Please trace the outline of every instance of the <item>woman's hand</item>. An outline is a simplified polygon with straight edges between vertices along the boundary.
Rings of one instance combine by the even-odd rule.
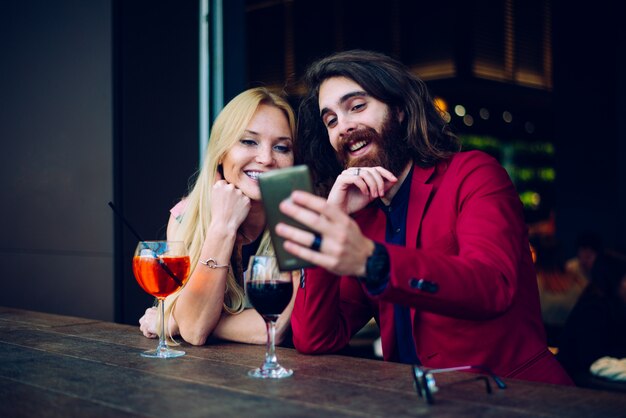
[[[338,275],[364,276],[366,261],[374,249],[374,243],[362,234],[358,225],[350,216],[339,209],[337,205],[331,204],[322,198],[303,191],[294,191],[290,198],[280,203],[280,211],[320,234],[323,241],[318,252],[310,248],[314,238],[313,233],[282,223],[276,225],[276,231],[278,235],[286,239],[284,247],[288,252],[295,255]]]
[[[158,338],[157,327],[159,326],[158,322],[159,318],[158,307],[151,307],[147,308],[144,314],[139,320],[140,326],[140,330],[146,338]],[[169,336],[178,335],[178,330],[177,325],[173,317],[170,315],[168,323],[168,329],[166,329],[166,336],[169,335]]]
[[[327,202],[340,208],[344,213],[351,214],[363,208],[377,198],[383,197],[385,194],[398,180],[391,172],[381,167],[352,167],[343,171],[337,178],[328,196]]]
[[[156,307],[151,307],[146,309],[145,314],[139,319],[140,329],[144,336],[148,338],[158,338],[157,329],[158,315],[158,311]]]
[[[214,269],[200,265],[194,269],[187,282],[180,292],[170,320],[170,326],[187,342],[194,345],[203,345],[213,332],[221,317],[228,274],[228,269],[220,268]],[[240,190],[225,180],[218,177],[212,188],[210,207],[211,219],[210,223],[206,228],[204,241],[201,248],[198,261],[213,258],[217,264],[228,265],[238,238],[237,231],[247,217],[251,209],[250,199]]]
[[[213,186],[212,192],[211,217],[211,222],[224,226],[229,231],[236,231],[246,218],[250,210],[251,204],[249,198],[233,185],[224,180],[218,180]]]

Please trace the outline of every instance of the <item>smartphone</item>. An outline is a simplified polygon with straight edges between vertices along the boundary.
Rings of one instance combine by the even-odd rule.
[[[263,204],[266,214],[272,244],[275,251],[280,271],[294,270],[312,266],[312,264],[289,253],[284,249],[283,245],[284,239],[276,235],[275,230],[275,226],[280,222],[297,227],[304,230],[310,231],[310,228],[305,226],[284,214],[278,209],[279,203],[291,196],[292,190],[301,190],[313,193],[311,178],[309,170],[306,165],[299,165],[270,171],[260,174],[259,181]]]

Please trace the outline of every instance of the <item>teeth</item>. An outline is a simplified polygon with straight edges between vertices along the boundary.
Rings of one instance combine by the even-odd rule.
[[[262,172],[254,171],[247,171],[249,172],[245,172],[247,176],[254,180],[258,180],[258,178],[261,173]]]
[[[350,145],[349,148],[350,152],[353,152],[358,150],[359,149],[360,149],[366,145],[367,145],[367,142],[363,140],[362,141],[358,141]]]

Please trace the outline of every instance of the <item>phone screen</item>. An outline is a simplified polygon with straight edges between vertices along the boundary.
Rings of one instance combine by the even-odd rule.
[[[312,266],[312,264],[289,253],[283,247],[284,239],[276,235],[275,230],[276,223],[282,222],[306,230],[310,229],[284,214],[278,208],[279,204],[290,196],[293,190],[302,190],[312,193],[312,184],[309,170],[306,165],[298,165],[296,166],[274,170],[264,173],[259,176],[259,181],[262,198],[270,232],[271,239],[276,255],[280,270],[282,271],[293,270]]]

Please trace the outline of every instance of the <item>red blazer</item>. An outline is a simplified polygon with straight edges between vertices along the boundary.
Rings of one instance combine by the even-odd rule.
[[[554,383],[573,384],[548,349],[541,317],[536,275],[531,257],[521,202],[508,174],[495,159],[481,152],[462,152],[430,168],[414,167],[407,218],[406,247],[385,243],[386,215],[375,205],[371,205],[354,215],[364,235],[373,240],[385,244],[390,256],[390,278],[385,291],[373,297],[355,277],[339,277],[320,268],[307,269],[304,289],[299,289],[291,320],[295,347],[302,353],[325,353],[340,350],[374,316],[380,328],[384,359],[394,361],[396,354],[393,304],[409,305],[417,355],[424,366],[437,368],[470,365],[485,365],[501,376]],[[429,293],[416,288],[417,281],[422,278],[437,284],[438,292]]]

